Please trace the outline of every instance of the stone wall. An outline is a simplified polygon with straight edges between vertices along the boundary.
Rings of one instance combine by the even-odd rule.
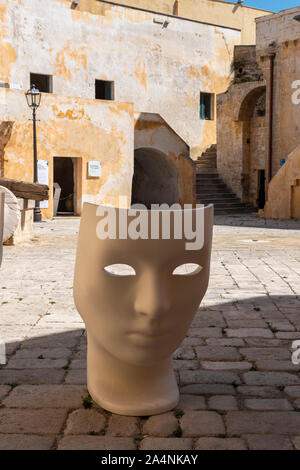
[[[255,8],[240,4],[238,5],[231,2],[224,2],[221,0],[116,0],[111,3],[117,3],[164,13],[169,15],[174,14],[186,18],[241,30],[242,34],[241,40],[243,44],[255,44],[255,18],[264,16],[270,14],[270,11]],[[97,0],[81,0],[80,4],[84,4],[79,8],[86,8],[87,2],[91,9]]]
[[[289,155],[285,164],[284,164],[273,178],[269,185],[268,195],[268,199],[264,209],[260,215],[266,218],[285,219],[293,218],[300,219],[300,145]]]
[[[280,168],[280,160],[287,157],[300,143],[300,134],[299,130],[300,116],[300,99],[297,103],[293,100],[293,96],[300,88],[300,82],[294,83],[300,80],[300,33],[299,22],[294,19],[295,16],[300,14],[300,7],[296,7],[270,16],[266,18],[257,20],[257,59],[262,70],[267,84],[266,120],[269,120],[270,98],[269,94],[270,74],[270,54],[275,54],[274,61],[274,91],[273,104],[274,108],[273,131],[273,146],[272,169],[272,176],[276,175]],[[268,132],[266,138],[266,143],[268,140]]]
[[[227,92],[217,97],[217,140],[218,144],[217,165],[220,175],[233,192],[245,202],[256,206],[258,202],[258,183],[259,179],[258,170],[265,170],[266,160],[266,144],[265,140],[266,128],[265,108],[266,104],[265,85],[263,79],[263,74],[256,61],[256,46],[235,46],[232,67],[234,71],[234,79]]]
[[[254,64],[254,51],[252,47],[239,46],[235,48],[235,58],[243,59],[248,51],[248,59],[244,61],[244,69],[241,73],[250,80],[255,79],[258,73],[263,72],[264,81],[249,82],[231,86],[225,94],[218,96],[218,170],[225,181],[244,201],[257,205],[259,188],[258,183],[258,171],[263,169],[266,178],[265,185],[265,193],[269,193],[265,213],[266,217],[294,217],[297,212],[299,185],[296,175],[299,159],[294,157],[291,166],[287,165],[294,151],[300,144],[300,32],[299,23],[294,17],[300,14],[300,6],[263,18],[257,19],[257,39],[256,58],[259,68]],[[274,61],[273,78],[273,115],[272,124],[270,118],[271,106],[271,66]],[[290,181],[289,171],[292,167],[295,183]],[[284,158],[288,161],[281,169],[281,162]],[[270,139],[270,123],[272,127],[272,139]],[[269,175],[269,162],[271,162],[271,174]]]
[[[265,92],[265,86],[264,82],[249,82],[231,86],[226,93],[217,96],[217,140],[218,144],[217,163],[218,172],[221,177],[234,193],[244,201],[256,205],[257,201],[257,169],[265,169],[265,130],[266,122],[263,113],[262,97]]]
[[[258,81],[263,80],[263,73],[256,61],[256,46],[246,46],[242,45],[240,46],[235,46],[234,51],[233,67],[234,75],[234,79],[233,83],[240,83],[252,81]]]

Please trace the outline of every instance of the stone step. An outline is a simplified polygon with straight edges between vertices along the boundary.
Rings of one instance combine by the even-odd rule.
[[[213,170],[217,169],[216,168],[216,165],[213,165],[213,163],[204,161],[202,162],[197,162],[195,166],[196,166],[196,169],[200,169],[205,166],[205,167],[210,168]]]
[[[209,157],[213,156],[217,156],[217,152],[214,150],[210,151],[206,151],[204,152],[200,155],[198,155],[198,159],[203,158],[206,154]]]
[[[225,192],[229,191],[228,190],[227,186],[223,183],[219,182],[220,183],[196,183],[196,190],[206,190],[212,192],[213,192],[218,189],[220,189],[224,191]]]
[[[217,156],[218,155],[214,154],[209,155],[205,154],[203,155],[198,157],[197,160],[194,161],[199,162],[203,160],[207,160],[212,161],[217,159]]]
[[[214,211],[214,215],[224,215],[237,214],[235,215],[242,214],[246,214],[253,213],[257,212],[255,208],[245,208],[237,210],[238,209],[216,209],[215,207]]]
[[[204,175],[200,174],[202,173],[196,175],[196,180],[205,180],[209,179],[209,180],[213,179],[217,179],[221,181],[220,177],[214,172],[210,172],[212,173],[207,173]]]
[[[215,180],[211,178],[210,178],[205,181],[206,180],[196,180],[196,186],[199,187],[203,187],[208,186],[208,188],[212,188],[214,186],[219,187],[217,186],[228,187],[220,180]]]
[[[232,202],[224,202],[224,200],[207,200],[200,198],[201,203],[206,205],[211,204],[212,204],[218,209],[229,209],[227,208],[243,209],[244,207],[244,205],[239,200],[235,200]]]
[[[196,170],[196,174],[203,174],[212,173],[212,170],[214,170],[210,167],[203,167],[199,169],[197,167]],[[215,169],[215,173],[217,174],[217,169]]]
[[[202,154],[204,155],[198,156],[197,160],[194,161],[199,162],[200,162],[204,160],[206,160],[213,161],[217,159],[217,155],[215,154],[210,154],[212,155],[206,154]]]
[[[241,204],[242,205],[230,207],[230,206],[223,207],[219,205],[214,205],[214,213],[215,215],[224,214],[233,214],[252,213],[257,212],[255,208],[251,207],[247,207]],[[200,199],[195,202],[198,204],[203,204],[208,205],[207,203],[203,203]]]
[[[217,159],[217,154],[215,153],[204,153],[197,157],[198,158],[194,161],[198,162],[204,159],[212,160],[213,161]]]
[[[216,162],[217,160],[217,156],[215,155],[210,156],[206,155],[204,155],[202,156],[197,158],[197,160],[195,160],[196,164],[197,164],[204,161],[212,162]]]
[[[217,155],[217,151],[215,150],[208,150],[204,152],[200,155],[202,156],[197,156],[199,157],[197,158],[201,157],[200,158],[205,155],[210,155],[208,156],[213,155]]]
[[[222,198],[229,198],[236,197],[233,193],[229,192],[225,192],[225,188],[221,189],[217,188],[217,189],[213,191],[211,190],[202,190],[200,189],[196,192],[197,196],[202,197],[207,199],[215,197]]]
[[[243,210],[247,208],[241,203],[234,203],[236,202],[225,204],[226,203],[222,204],[221,203],[215,204],[212,201],[210,204],[214,204],[215,209],[218,210],[236,210],[234,211]],[[208,204],[210,203],[204,202],[201,199],[200,202],[200,204]],[[252,210],[253,212],[253,209]]]
[[[216,196],[214,197],[203,197],[203,195],[199,194],[196,195],[197,199],[200,199],[206,203],[212,203],[216,204],[223,203],[227,204],[237,203],[242,204],[241,200],[235,196],[234,195],[231,197],[221,198]]]
[[[204,160],[200,160],[196,162],[196,165],[198,168],[202,166],[207,166],[213,168],[215,168],[216,167],[212,161]],[[216,162],[215,163],[216,165]]]
[[[200,183],[204,183],[209,182],[209,183],[214,182],[221,182],[223,183],[221,179],[219,177],[217,172],[213,173],[209,172],[211,173],[206,172],[208,173],[202,174],[203,173],[196,174],[196,182]]]
[[[220,197],[228,195],[232,195],[237,196],[229,190],[227,186],[224,185],[220,186],[222,185],[213,186],[213,185],[205,187],[197,185],[196,186],[196,193],[207,197],[216,196]]]
[[[196,164],[196,198],[198,203],[206,205],[210,204],[214,204],[214,210],[216,215],[221,214],[229,214],[250,213],[255,212],[255,209],[249,205],[244,203],[230,190],[219,176],[217,169],[211,162],[215,161],[214,157],[208,157],[203,155],[202,157],[198,157]]]
[[[196,180],[196,185],[199,186],[218,186],[220,185],[228,187],[219,179],[207,178],[206,182],[205,179],[201,180]]]

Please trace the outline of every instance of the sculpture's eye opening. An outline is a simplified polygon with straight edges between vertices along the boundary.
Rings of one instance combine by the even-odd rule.
[[[111,264],[113,265],[106,266],[104,269],[107,274],[115,276],[132,276],[136,275],[135,269],[131,266],[127,264]]]
[[[192,276],[197,274],[204,268],[198,264],[194,263],[187,263],[176,267],[173,272],[172,274],[174,275],[187,276]]]

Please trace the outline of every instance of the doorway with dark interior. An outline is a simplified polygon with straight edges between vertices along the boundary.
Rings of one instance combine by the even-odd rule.
[[[56,213],[54,209],[54,215],[61,216],[76,215],[76,159],[68,157],[54,157],[54,163],[53,167],[54,171],[53,177],[54,185],[54,191],[56,191],[57,185],[58,184],[61,190],[59,197]],[[55,199],[55,192],[54,196]]]
[[[265,205],[265,170],[258,170],[258,197],[257,201],[258,207],[259,209],[263,209]]]

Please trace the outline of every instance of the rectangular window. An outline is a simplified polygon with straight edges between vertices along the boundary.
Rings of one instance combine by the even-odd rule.
[[[100,80],[95,80],[95,97],[96,99],[107,100],[114,100],[114,82],[110,81]]]
[[[40,92],[47,93],[52,93],[52,77],[51,75],[47,75],[32,73],[30,73],[30,88],[33,84]]]
[[[213,115],[214,99],[214,95],[210,93],[200,92],[200,119],[207,120],[213,120]]]

